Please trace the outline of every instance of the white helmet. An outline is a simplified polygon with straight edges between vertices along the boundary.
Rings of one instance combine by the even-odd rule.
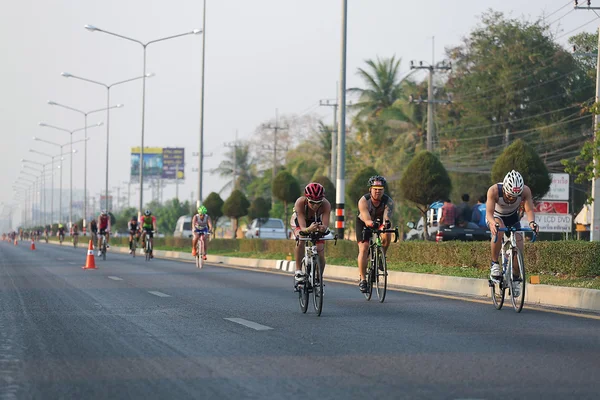
[[[524,182],[522,177],[520,173],[514,170],[512,170],[506,175],[503,181],[503,189],[506,194],[513,196],[518,196],[522,194],[524,187]]]

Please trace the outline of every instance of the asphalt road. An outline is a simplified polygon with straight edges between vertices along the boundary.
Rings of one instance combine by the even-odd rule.
[[[251,398],[266,399],[352,399],[357,398],[460,399],[541,398],[545,399],[600,398],[600,320],[527,309],[517,315],[510,306],[497,312],[492,305],[390,290],[384,304],[366,301],[355,285],[329,282],[326,287],[323,316],[317,318],[312,310],[301,315],[291,276],[208,265],[200,271],[191,263],[155,259],[150,262],[110,252],[106,261],[96,260],[98,270],[83,270],[86,249],[39,244],[34,252],[24,242],[16,246],[2,241],[0,245],[0,399],[58,398],[229,399]]]

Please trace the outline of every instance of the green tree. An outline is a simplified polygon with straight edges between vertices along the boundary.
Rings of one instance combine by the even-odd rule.
[[[452,69],[444,86],[444,91],[453,95],[453,104],[437,109],[439,148],[444,166],[454,170],[489,173],[489,165],[503,152],[506,130],[510,132],[510,141],[521,138],[532,145],[539,154],[555,154],[553,160],[558,164],[565,150],[589,123],[579,116],[579,105],[588,101],[594,96],[593,83],[582,65],[555,40],[550,29],[541,22],[531,22],[506,17],[501,13],[491,11],[483,14],[480,24],[465,37],[461,45],[447,49],[447,55],[452,64]]]
[[[439,200],[445,200],[449,196],[452,186],[450,178],[446,170],[443,165],[436,156],[431,153],[426,151],[422,151],[413,158],[406,168],[400,181],[400,186],[402,195],[405,199],[415,203],[422,215],[425,221],[427,221],[427,211],[432,203]],[[428,239],[428,230],[424,229],[425,238]]]
[[[390,58],[372,60],[370,59],[365,61],[368,67],[367,69],[359,68],[358,73],[365,83],[366,88],[351,88],[347,90],[351,93],[359,95],[359,101],[352,107],[357,110],[356,119],[362,119],[375,117],[379,115],[385,110],[392,106],[398,99],[409,96],[404,92],[403,81],[399,77],[399,69],[401,60],[393,56]],[[404,119],[400,114],[399,118]]]
[[[270,202],[261,197],[257,197],[252,201],[249,209],[248,210],[248,216],[251,220],[258,219],[265,219],[269,217],[269,212],[271,208]]]
[[[281,170],[276,176],[273,183],[273,196],[277,199],[283,202],[284,208],[284,220],[287,227],[288,215],[288,204],[295,201],[301,194],[299,183],[290,173],[285,170]]]
[[[332,206],[332,211],[335,207],[336,201],[336,190],[334,185],[328,177],[320,175],[322,176],[317,176],[312,179],[312,182],[320,183],[324,187],[325,193],[325,197],[329,202]]]
[[[223,206],[224,206],[224,202],[218,193],[212,191],[204,200],[203,204],[207,209],[208,214],[211,218],[213,226],[213,230],[216,231],[217,227],[218,220],[224,215]]]
[[[518,171],[523,177],[525,184],[530,187],[534,199],[542,198],[549,190],[551,182],[547,167],[534,149],[521,140],[517,140],[508,147],[497,159],[492,168],[492,183],[501,182],[507,173],[513,170]]]
[[[237,236],[237,232],[240,218],[247,215],[250,204],[245,195],[239,190],[234,190],[229,197],[223,204],[223,213],[234,220],[234,227],[233,232],[234,240]]]
[[[253,179],[252,173],[254,160],[251,155],[249,144],[239,144],[233,147],[232,146],[232,151],[226,153],[225,158],[213,172],[213,173],[217,173],[222,177],[230,179],[221,189],[220,192],[231,188],[243,190]]]
[[[346,189],[346,194],[349,198],[349,202],[356,207],[360,198],[365,194],[368,193],[368,182],[370,177],[380,174],[372,167],[366,167],[357,173],[352,179]],[[387,191],[387,185],[386,187],[386,193]]]
[[[583,32],[572,36],[568,39],[568,43],[574,47],[575,60],[579,63],[582,69],[586,71],[590,79],[594,80],[596,76],[596,72],[597,58],[594,53],[598,52],[598,37],[597,33]]]

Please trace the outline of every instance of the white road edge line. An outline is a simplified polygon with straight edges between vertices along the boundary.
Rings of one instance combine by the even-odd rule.
[[[243,325],[252,329],[259,331],[267,330],[271,330],[274,328],[263,325],[247,320],[240,318],[223,318],[226,320]]]
[[[121,281],[124,279],[114,276],[109,276],[106,278],[117,281]]]
[[[171,297],[170,295],[157,291],[148,291],[148,293],[152,294],[159,297]]]

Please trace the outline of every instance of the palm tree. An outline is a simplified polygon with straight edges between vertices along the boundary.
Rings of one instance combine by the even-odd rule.
[[[218,167],[211,171],[211,173],[217,173],[222,177],[230,179],[224,185],[219,192],[220,193],[227,189],[235,190],[236,189],[244,190],[247,186],[254,178],[252,165],[255,163],[250,153],[250,148],[249,144],[238,144],[232,148],[232,152],[227,152],[225,160],[221,161]]]
[[[370,118],[379,116],[383,111],[390,108],[398,99],[407,99],[407,95],[405,92],[405,81],[412,73],[400,79],[399,74],[400,59],[396,60],[395,56],[388,59],[366,60],[366,64],[370,67],[369,71],[362,68],[358,68],[358,75],[366,82],[366,88],[350,88],[348,91],[359,95],[359,102],[352,106],[354,108],[358,110],[356,117],[358,119]],[[395,115],[396,119],[404,120],[404,117],[397,108]]]

